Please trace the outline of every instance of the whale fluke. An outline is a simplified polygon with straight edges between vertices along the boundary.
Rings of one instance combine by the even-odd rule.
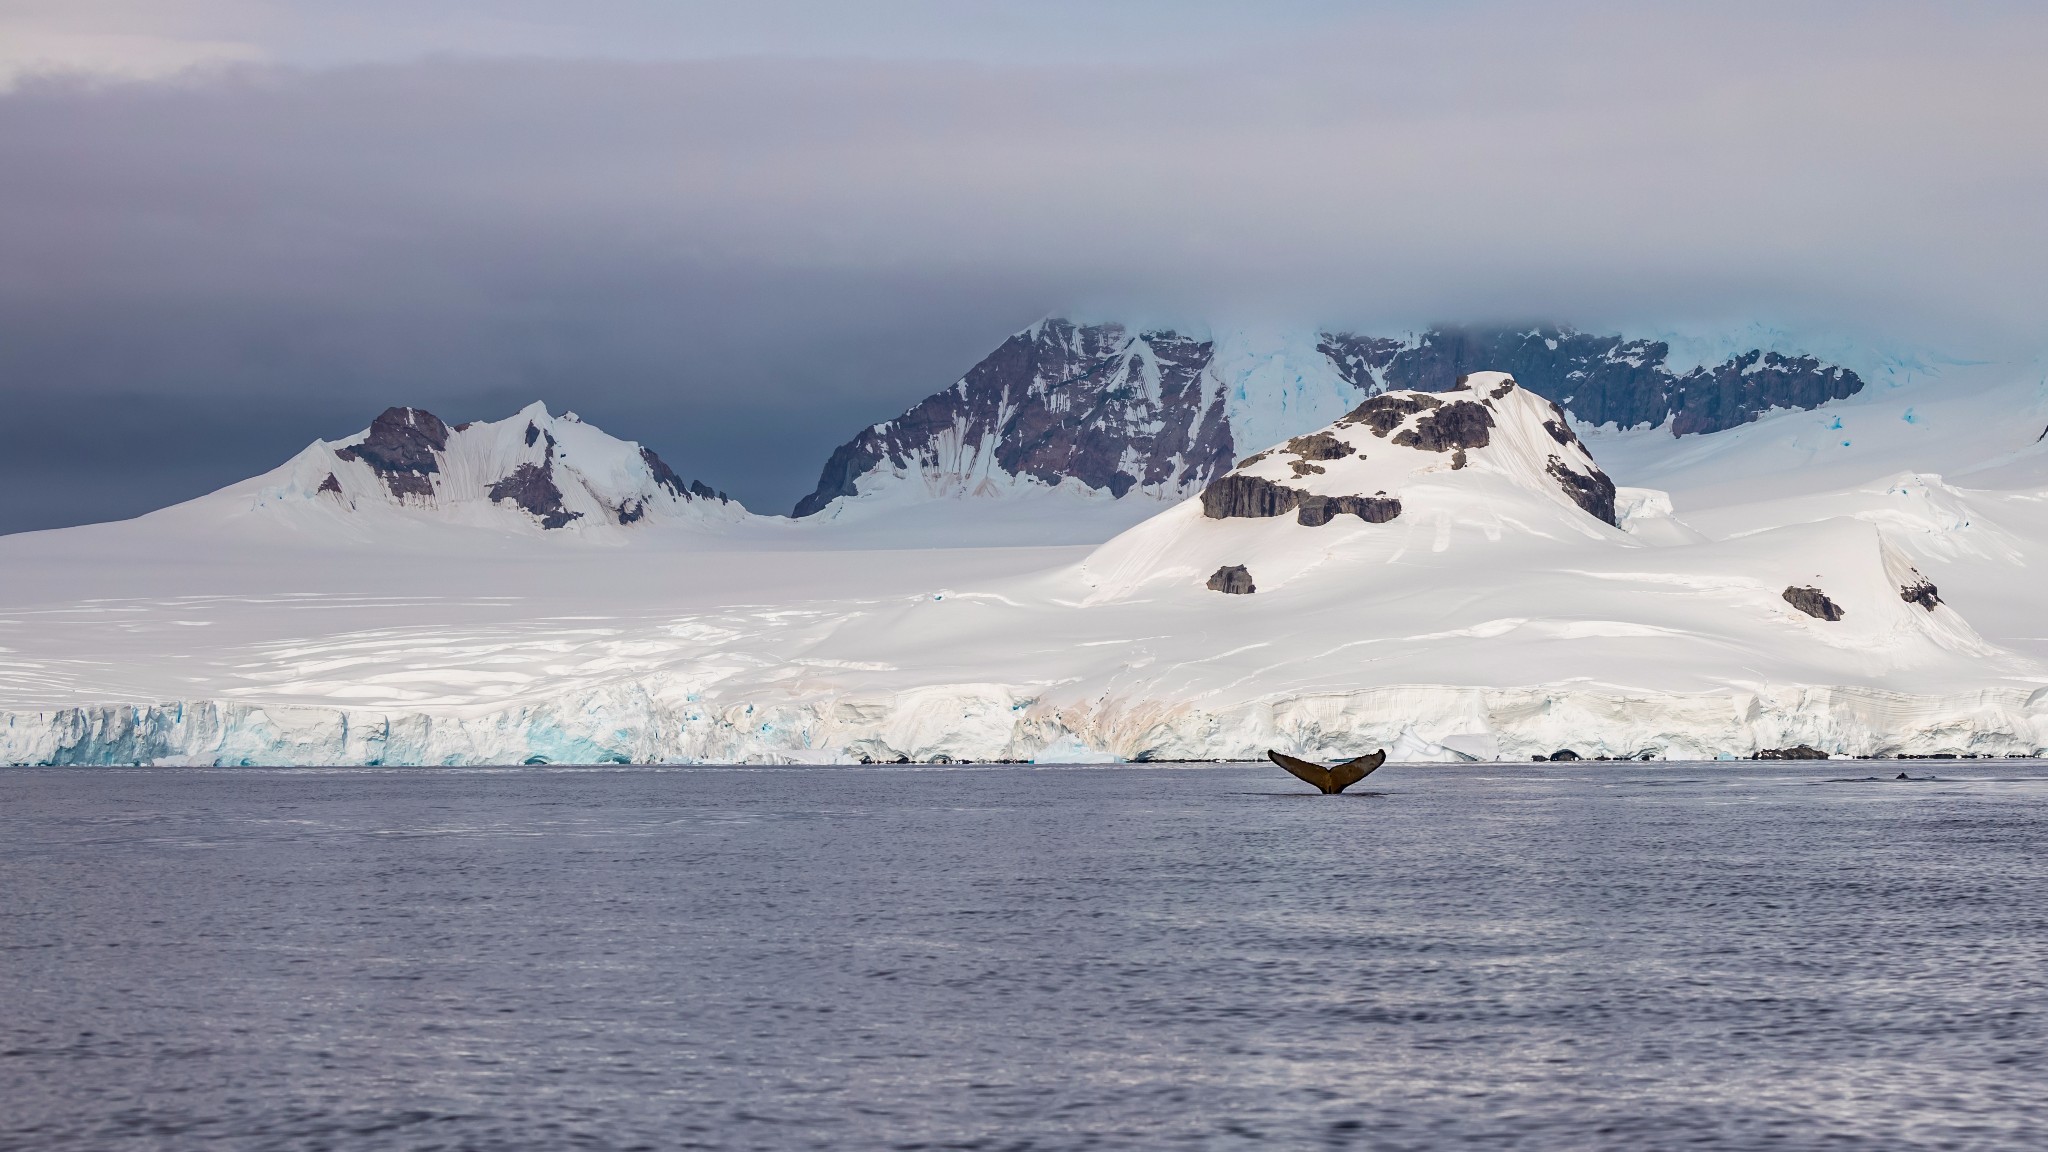
[[[1269,749],[1268,758],[1294,776],[1317,787],[1323,794],[1337,794],[1369,775],[1385,762],[1386,754],[1384,749],[1328,767]]]

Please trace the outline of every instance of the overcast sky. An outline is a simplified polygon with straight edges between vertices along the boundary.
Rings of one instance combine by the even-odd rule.
[[[1198,0],[825,0],[717,4],[636,0],[276,0],[0,0],[0,532],[132,514],[267,469],[313,438],[348,434],[388,404],[418,403],[452,420],[499,417],[537,397],[642,443],[760,511],[787,511],[838,442],[950,382],[1006,335],[1049,312],[1338,324],[1391,331],[1439,320],[1550,319],[1592,328],[1765,323],[1984,355],[2026,355],[2048,344],[2048,6],[2033,4],[1202,3]]]

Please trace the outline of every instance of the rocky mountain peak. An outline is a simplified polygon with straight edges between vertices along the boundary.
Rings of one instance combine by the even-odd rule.
[[[1202,514],[1210,519],[1293,517],[1303,527],[1321,527],[1346,514],[1372,524],[1388,523],[1402,514],[1401,488],[1414,477],[1472,469],[1506,477],[1522,487],[1554,493],[1607,525],[1615,525],[1615,488],[1574,434],[1560,443],[1553,428],[1565,428],[1557,405],[1522,389],[1505,373],[1481,373],[1462,378],[1448,395],[1405,390],[1374,395],[1334,424],[1250,456],[1201,491]]]
[[[507,419],[448,425],[429,411],[402,407],[387,408],[363,433],[336,443],[316,442],[272,477],[259,482],[258,506],[308,507],[358,516],[401,510],[448,516],[461,521],[526,525],[545,532],[596,525],[631,526],[653,519],[733,520],[747,515],[742,508],[700,481],[687,483],[650,448],[611,436],[568,413],[554,415],[536,403]]]
[[[1440,328],[1399,337],[1343,331],[1200,334],[1048,319],[1014,335],[955,383],[894,418],[863,430],[831,454],[816,489],[796,505],[795,516],[816,515],[847,501],[998,495],[1070,486],[1121,499],[1137,491],[1167,501],[1193,495],[1230,470],[1239,449],[1310,431],[1361,401],[1383,393],[1449,394],[1475,373],[1500,372],[1560,407],[1553,419],[1569,438],[1569,420],[1628,427],[1668,425],[1673,435],[1705,434],[1736,427],[1775,407],[1809,408],[1856,393],[1864,384],[1853,371],[1809,357],[1755,348],[1718,364],[1675,369],[1665,342],[1555,328]],[[1462,442],[1481,434],[1482,407],[1470,402],[1408,430],[1420,442]],[[1395,411],[1383,408],[1369,419],[1391,419]]]

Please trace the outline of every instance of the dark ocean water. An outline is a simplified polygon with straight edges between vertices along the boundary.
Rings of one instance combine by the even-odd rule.
[[[0,772],[0,1147],[13,1149],[990,1148],[2048,1148],[2048,766],[2037,762],[1908,763],[1918,781],[1829,779],[1898,773],[1891,764],[1558,765],[1383,769],[1365,795],[1309,796],[1275,769],[20,770]]]

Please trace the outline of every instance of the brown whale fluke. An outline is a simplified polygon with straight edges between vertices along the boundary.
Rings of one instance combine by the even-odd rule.
[[[1337,794],[1369,775],[1385,762],[1386,754],[1384,749],[1328,767],[1275,751],[1269,749],[1268,758],[1297,778],[1318,787],[1323,794]]]

